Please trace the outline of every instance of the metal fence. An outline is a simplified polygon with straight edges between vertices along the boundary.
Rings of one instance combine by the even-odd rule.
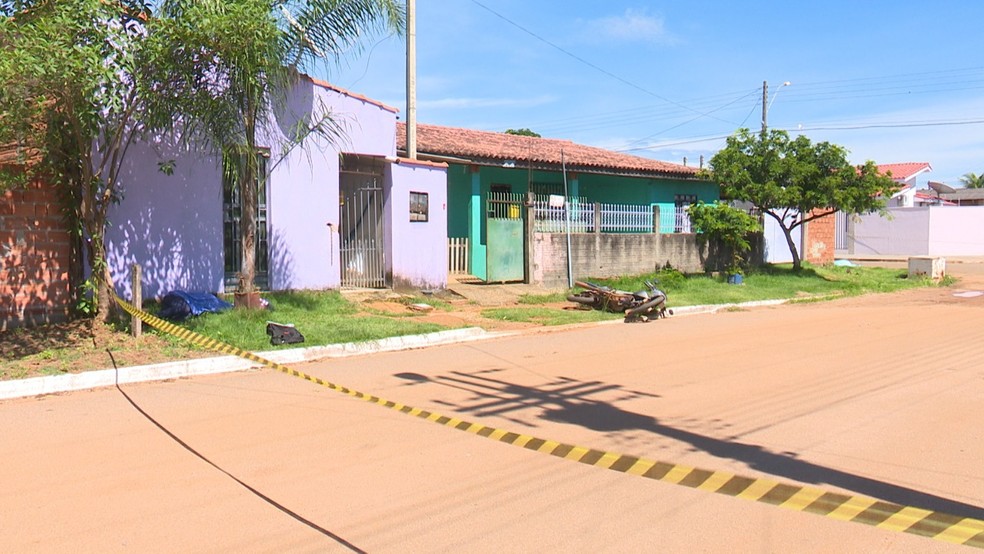
[[[566,232],[569,214],[570,231],[574,233],[594,232],[597,224],[601,233],[692,233],[690,219],[685,207],[678,207],[671,205],[640,205],[597,203],[589,202],[580,197],[561,198],[537,195],[533,203],[534,231],[550,233]],[[653,219],[658,207],[659,221]]]

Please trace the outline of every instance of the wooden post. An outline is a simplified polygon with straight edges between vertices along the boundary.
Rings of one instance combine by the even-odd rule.
[[[132,296],[131,301],[132,305],[138,309],[142,309],[141,271],[141,266],[135,263],[131,265],[132,285]],[[142,332],[142,321],[136,316],[131,316],[131,335],[136,338],[141,336]]]

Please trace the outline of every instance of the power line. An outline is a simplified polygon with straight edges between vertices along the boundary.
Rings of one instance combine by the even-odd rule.
[[[635,89],[666,102],[677,106],[705,117],[709,117],[727,123],[728,122],[713,116],[708,113],[704,113],[689,106],[665,97],[617,75],[597,65],[590,62],[550,41],[517,23],[476,0],[472,0],[473,3],[489,12],[511,25],[553,48],[583,64],[603,74]]]

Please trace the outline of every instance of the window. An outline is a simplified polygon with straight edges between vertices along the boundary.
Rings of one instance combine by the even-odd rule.
[[[429,209],[428,205],[428,193],[416,192],[410,191],[410,222],[427,222]]]

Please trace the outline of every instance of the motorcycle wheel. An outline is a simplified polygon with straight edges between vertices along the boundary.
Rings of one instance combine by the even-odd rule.
[[[650,312],[659,305],[664,303],[666,301],[661,298],[656,298],[630,309],[625,312],[627,316],[633,316]]]
[[[593,296],[589,295],[568,295],[567,298],[568,301],[579,304],[594,307],[598,302],[597,298]]]

